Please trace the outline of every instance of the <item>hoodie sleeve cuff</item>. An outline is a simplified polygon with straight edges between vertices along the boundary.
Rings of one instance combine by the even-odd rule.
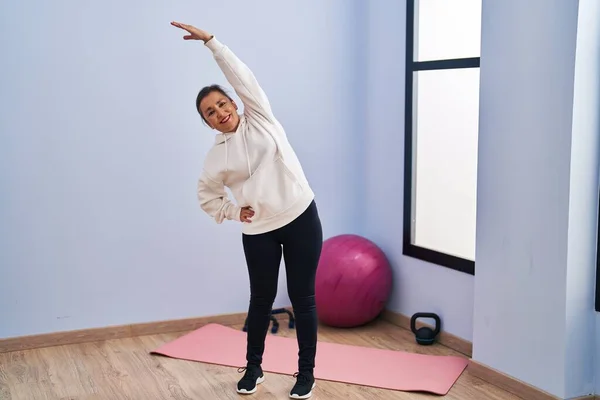
[[[221,50],[224,46],[221,42],[219,42],[217,38],[213,35],[212,38],[205,42],[205,46],[209,49],[214,53],[216,53]]]
[[[229,219],[232,220],[239,222],[241,222],[240,216],[241,212],[241,207],[237,206],[232,204],[228,211],[230,215],[228,215]]]

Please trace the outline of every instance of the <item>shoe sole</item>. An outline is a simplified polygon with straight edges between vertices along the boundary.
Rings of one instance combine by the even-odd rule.
[[[311,397],[312,395],[312,391],[315,387],[316,386],[316,382],[314,382],[312,386],[311,391],[307,394],[302,396],[294,394],[290,394],[289,397],[293,399],[307,399]]]
[[[239,394],[247,395],[255,393],[257,390],[258,385],[264,382],[265,381],[265,377],[263,374],[263,376],[258,378],[255,386],[252,390],[248,391],[244,389],[236,389]]]

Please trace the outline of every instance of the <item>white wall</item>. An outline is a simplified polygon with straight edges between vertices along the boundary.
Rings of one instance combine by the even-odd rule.
[[[317,194],[325,236],[359,231],[363,212],[360,156],[362,135],[359,104],[354,83],[358,78],[356,35],[356,4],[341,0],[248,3],[210,2],[179,1],[175,3],[109,0],[99,3],[29,1],[0,4],[0,46],[2,70],[0,77],[0,267],[0,338],[55,331],[246,311],[249,292],[239,226],[232,222],[219,226],[202,213],[195,198],[195,187],[204,154],[212,143],[214,133],[202,125],[193,102],[203,84],[225,83],[207,48],[181,39],[184,33],[168,25],[171,20],[182,20],[211,30],[254,69],[297,150]],[[288,304],[282,272],[277,304]]]
[[[586,110],[587,126],[590,132],[595,129],[596,137],[600,134],[600,3],[594,0],[580,0],[579,29],[581,39],[580,43],[584,43],[588,46],[581,46],[582,51],[578,55],[581,61],[585,61],[589,63],[587,68],[581,72],[587,74],[589,80],[587,85],[581,84],[580,91],[586,95],[582,96],[586,101],[581,103],[581,110]],[[595,313],[595,331],[592,337],[595,337],[595,353],[592,361],[595,372],[594,380],[595,384],[595,394],[600,394],[600,313]],[[580,339],[584,335],[586,330],[582,330],[576,339]],[[590,321],[586,319],[583,326],[587,326]],[[593,328],[586,327],[588,332]],[[591,280],[595,282],[595,275]],[[585,341],[589,341],[589,334]],[[589,364],[585,366],[589,369]],[[584,297],[588,298],[589,294]],[[586,65],[582,63],[578,65]],[[577,292],[573,294],[576,296]]]
[[[595,299],[595,289],[598,207],[598,194],[600,147],[600,2],[596,0],[579,0],[574,87],[573,116],[570,181],[568,258],[567,263],[566,358],[566,395],[573,396],[592,393],[594,389],[594,369],[600,369],[593,350],[600,351],[591,337],[597,337],[594,305]]]
[[[597,141],[600,134],[600,2],[593,0],[579,0],[578,57],[576,80],[577,88],[581,96],[576,98],[579,102],[579,107],[575,109],[581,114],[580,124],[576,127]],[[579,356],[588,362],[581,364],[585,372],[589,370],[591,362],[595,371],[595,393],[600,395],[600,313],[595,313],[594,317],[590,317],[588,307],[593,298],[595,293],[588,290],[581,292],[577,290],[573,281],[571,295],[576,298],[585,299],[586,303],[580,310],[573,326],[579,324],[586,329],[572,329],[573,340],[582,340],[590,343],[589,337],[595,337],[595,353],[592,361],[588,354]],[[593,176],[597,178],[598,168],[592,169],[597,174],[590,174],[588,170],[581,170],[591,163],[588,158],[588,162],[580,166],[579,182],[587,184],[587,188],[591,191],[597,188],[591,180]],[[589,280],[595,283],[595,274],[588,273],[578,275],[581,287],[589,287]],[[592,220],[593,212],[580,217],[583,223],[591,224],[596,227],[597,216]],[[596,250],[595,243],[590,250],[590,244],[586,242],[585,255],[590,258],[590,252]],[[588,156],[593,154],[597,155],[598,147],[589,146]],[[577,79],[581,76],[587,77],[587,81],[583,79]],[[590,327],[590,322],[596,325]],[[591,336],[588,332],[594,332]]]
[[[391,261],[394,272],[393,292],[388,306],[391,310],[409,315],[422,311],[436,312],[441,316],[445,330],[468,340],[472,339],[473,276],[428,263],[402,255],[404,120],[405,30],[406,2],[386,1],[368,1],[367,11],[368,19],[366,25],[368,34],[367,59],[368,59],[366,108],[367,112],[366,133],[366,198],[364,234],[381,246]]]
[[[598,52],[598,13],[589,15],[596,4],[572,2],[539,0],[532,1],[507,0],[500,2],[484,2],[482,43],[477,226],[474,331],[474,359],[562,398],[586,395],[593,391],[593,359],[594,347],[593,308],[598,172],[598,57],[588,63]]]

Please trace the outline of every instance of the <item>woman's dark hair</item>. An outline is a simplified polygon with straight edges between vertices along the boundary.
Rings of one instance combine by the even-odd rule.
[[[206,124],[208,124],[202,113],[200,109],[200,104],[203,99],[208,95],[213,92],[218,92],[232,101],[231,98],[221,86],[217,84],[212,84],[214,85],[207,86],[201,89],[197,96],[196,101],[196,109],[199,113]]]

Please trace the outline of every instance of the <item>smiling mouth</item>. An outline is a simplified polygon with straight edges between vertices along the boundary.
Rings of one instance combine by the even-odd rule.
[[[229,115],[222,120],[221,121],[220,123],[223,124],[227,123],[231,118],[231,115]]]

